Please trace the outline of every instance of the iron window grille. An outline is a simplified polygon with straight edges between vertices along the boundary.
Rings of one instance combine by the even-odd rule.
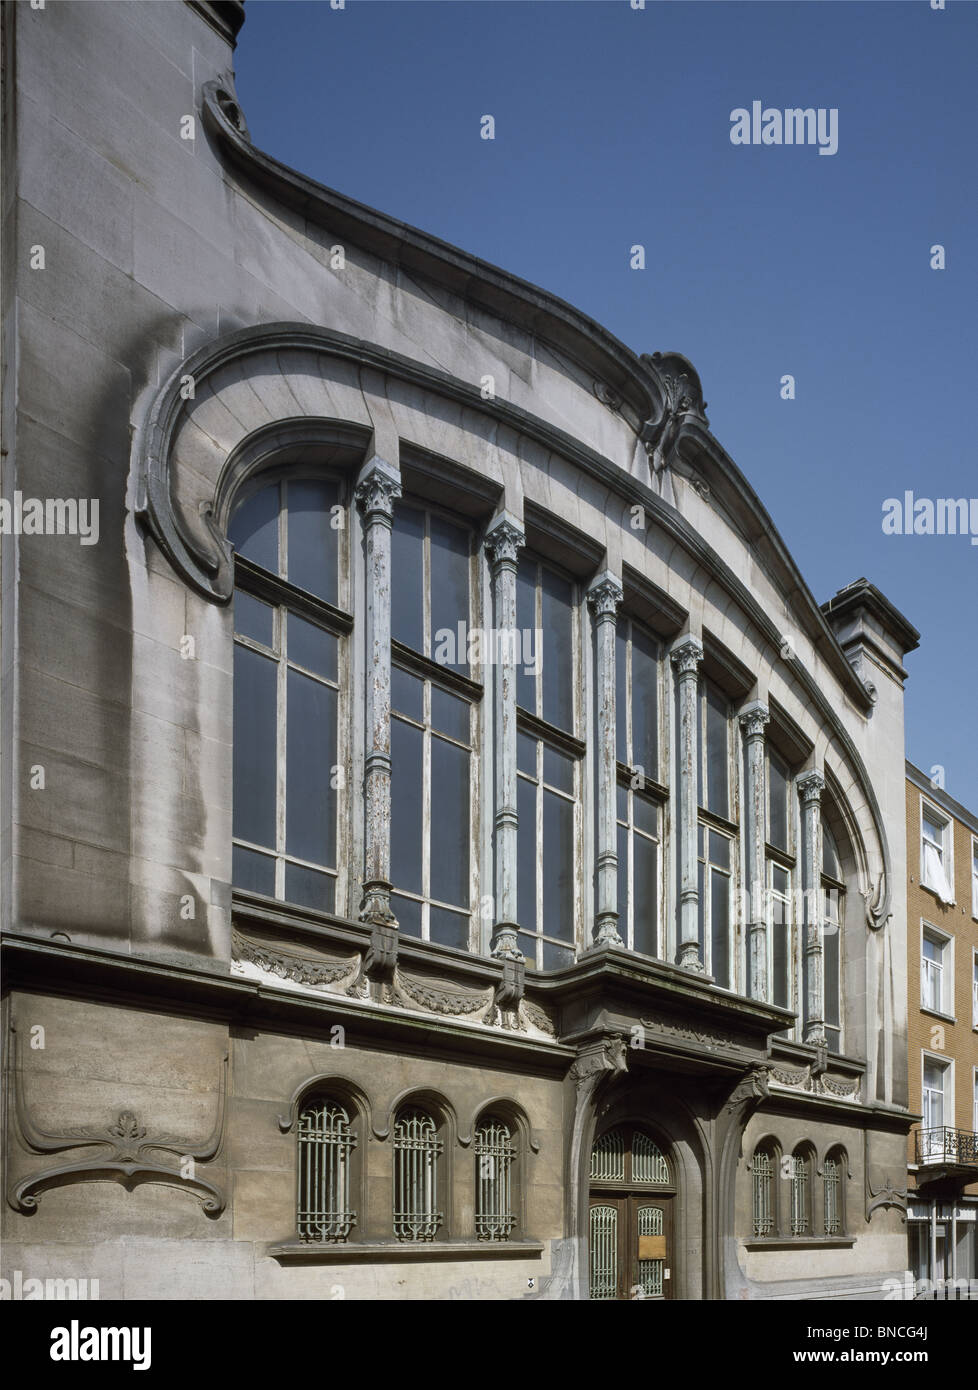
[[[826,1158],[823,1171],[824,1201],[824,1226],[826,1235],[837,1235],[843,1231],[842,1208],[842,1166],[839,1158],[830,1156]]]
[[[790,1187],[790,1215],[792,1235],[807,1235],[810,1231],[809,1204],[810,1174],[810,1164],[807,1155],[797,1154],[792,1155]]]
[[[444,1148],[434,1118],[423,1110],[411,1109],[401,1113],[394,1127],[394,1198],[393,1221],[394,1235],[398,1240],[416,1242],[434,1240],[444,1218],[438,1209],[439,1160]]]
[[[500,1241],[509,1239],[516,1224],[516,1217],[513,1211],[513,1172],[516,1155],[516,1148],[508,1126],[498,1120],[488,1120],[477,1128],[475,1139],[476,1173],[476,1233],[479,1240]]]
[[[320,1100],[304,1108],[298,1119],[298,1161],[297,1228],[300,1239],[312,1242],[344,1242],[356,1221],[356,1212],[351,1209],[350,1197],[352,1158],[356,1142],[348,1112],[343,1106],[330,1100]]]
[[[671,1179],[667,1160],[653,1139],[641,1129],[629,1132],[618,1127],[603,1134],[593,1145],[591,1158],[590,1177],[592,1181],[633,1185],[669,1186]]]
[[[752,1181],[753,1233],[756,1236],[769,1236],[775,1234],[774,1185],[774,1164],[771,1153],[765,1150],[755,1152],[751,1167]]]

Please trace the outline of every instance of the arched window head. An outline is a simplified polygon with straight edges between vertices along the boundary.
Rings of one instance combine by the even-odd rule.
[[[517,1144],[510,1126],[501,1118],[489,1117],[480,1122],[475,1133],[476,1193],[476,1234],[480,1240],[501,1241],[509,1238],[516,1224],[516,1204],[514,1198],[514,1171],[517,1155]]]
[[[357,1143],[351,1109],[328,1096],[310,1100],[299,1113],[297,1131],[298,1154],[297,1173],[297,1231],[301,1240],[322,1243],[346,1241],[357,1220],[357,1213],[351,1205],[353,1155]]]
[[[395,1238],[404,1241],[417,1242],[434,1240],[444,1219],[440,1206],[440,1163],[444,1147],[435,1118],[426,1110],[411,1106],[401,1110],[395,1123],[393,1135],[394,1163],[393,1225]]]
[[[642,1128],[617,1127],[600,1136],[592,1148],[590,1177],[593,1182],[614,1183],[631,1187],[660,1186],[669,1185],[671,1181],[668,1161],[655,1141]]]

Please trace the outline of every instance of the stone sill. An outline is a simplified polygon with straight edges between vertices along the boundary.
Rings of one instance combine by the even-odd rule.
[[[778,1249],[779,1250],[815,1249],[835,1249],[852,1248],[855,1243],[855,1236],[805,1236],[783,1237],[755,1237],[743,1242],[745,1249],[749,1251]]]
[[[539,1257],[543,1251],[543,1243],[535,1240],[482,1241],[459,1240],[420,1242],[378,1241],[323,1243],[291,1241],[268,1245],[266,1255],[284,1263],[305,1263],[435,1261]]]

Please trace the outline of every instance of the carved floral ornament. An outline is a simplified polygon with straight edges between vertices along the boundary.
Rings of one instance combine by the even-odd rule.
[[[22,1144],[36,1154],[50,1154],[82,1149],[101,1150],[89,1157],[49,1167],[8,1182],[7,1199],[13,1209],[27,1215],[36,1211],[44,1190],[81,1182],[116,1181],[131,1191],[138,1185],[149,1183],[175,1187],[196,1196],[207,1216],[219,1217],[227,1205],[224,1190],[198,1174],[195,1165],[215,1161],[223,1146],[226,1122],[229,1058],[226,1053],[221,1066],[215,1124],[210,1136],[201,1142],[155,1132],[141,1123],[135,1111],[122,1109],[113,1124],[77,1127],[52,1133],[35,1123],[27,1102],[19,1036],[11,1020],[7,1089]],[[161,1160],[167,1154],[179,1160],[179,1167]]]

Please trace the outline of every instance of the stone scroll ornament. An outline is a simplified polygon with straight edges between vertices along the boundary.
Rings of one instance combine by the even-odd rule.
[[[35,1123],[27,1106],[19,1038],[11,1021],[9,1057],[12,1076],[7,1088],[23,1144],[35,1153],[52,1154],[85,1148],[101,1151],[86,1158],[50,1167],[10,1182],[7,1195],[10,1206],[20,1213],[33,1214],[44,1190],[81,1182],[117,1181],[129,1191],[145,1183],[169,1185],[194,1194],[208,1216],[217,1218],[225,1210],[226,1198],[224,1191],[196,1173],[196,1164],[210,1162],[220,1153],[225,1136],[227,1084],[229,1057],[225,1054],[221,1067],[217,1116],[212,1134],[202,1143],[163,1134],[154,1134],[141,1124],[135,1112],[123,1109],[112,1124],[48,1132]],[[167,1153],[180,1161],[178,1168],[160,1160]]]

